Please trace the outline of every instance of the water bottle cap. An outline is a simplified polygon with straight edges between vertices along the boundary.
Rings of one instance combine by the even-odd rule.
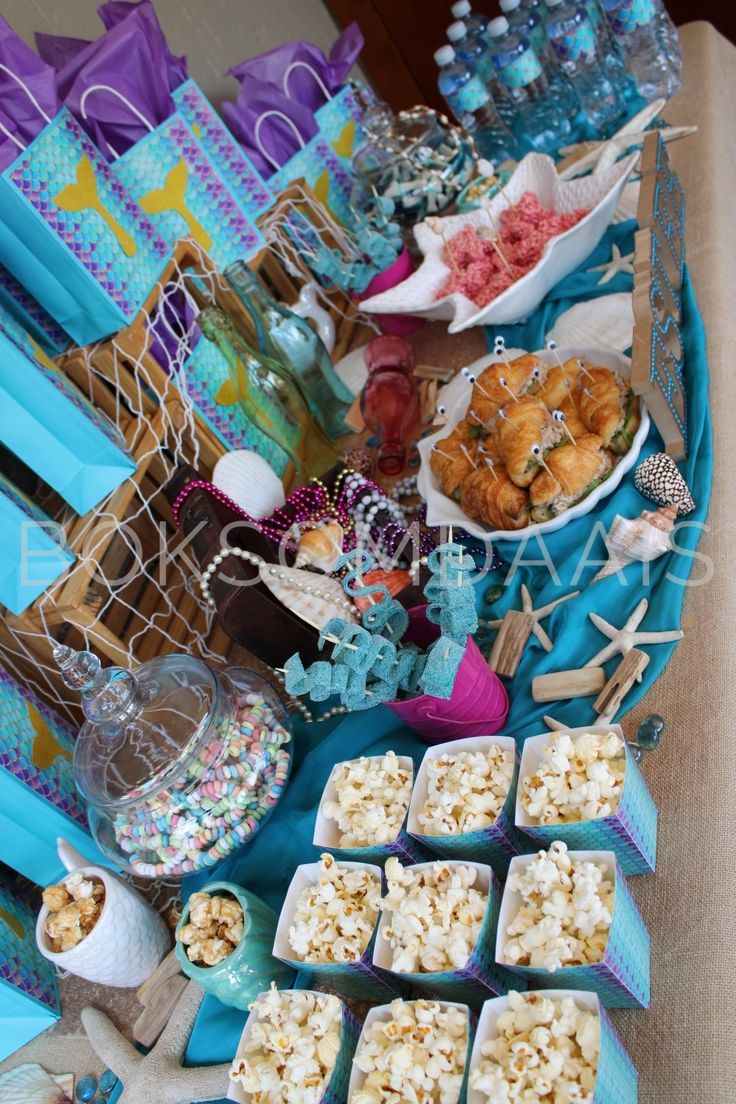
[[[507,13],[516,10],[520,5],[521,0],[499,0],[499,6],[502,12]]]
[[[452,5],[451,10],[452,15],[458,20],[463,19],[471,13],[471,5],[469,0],[457,0],[457,2]]]
[[[452,45],[444,45],[434,52],[434,59],[438,66],[442,67],[449,64],[454,60],[456,55]]]
[[[446,30],[447,37],[452,44],[461,40],[466,36],[467,30],[465,23],[460,20],[452,23]]]
[[[487,34],[494,38],[504,35],[509,29],[509,23],[505,16],[499,16],[489,22],[486,30]]]

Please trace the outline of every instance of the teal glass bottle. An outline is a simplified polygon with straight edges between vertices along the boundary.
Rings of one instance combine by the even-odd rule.
[[[314,419],[307,399],[299,383],[281,363],[254,349],[235,328],[230,318],[219,308],[212,307],[204,309],[197,317],[197,323],[206,339],[215,342],[227,361],[234,401],[238,401],[250,421],[287,453],[301,479],[307,479],[321,475],[334,464],[338,451],[319,423]]]
[[[251,317],[260,351],[281,362],[299,381],[315,418],[330,436],[340,436],[351,432],[344,419],[355,398],[337,375],[326,347],[319,336],[306,320],[276,301],[268,292],[254,271],[244,261],[237,261],[225,270],[225,277]]]

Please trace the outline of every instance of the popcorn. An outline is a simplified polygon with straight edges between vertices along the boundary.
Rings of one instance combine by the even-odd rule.
[[[505,962],[552,972],[564,966],[577,966],[601,961],[604,957],[611,923],[615,889],[614,882],[606,878],[607,865],[570,858],[565,842],[557,841],[546,851],[539,851],[534,859],[520,872],[509,874],[507,890],[520,892],[523,902],[505,932],[512,937],[504,946]]]
[[[350,1104],[457,1104],[462,1087],[468,1040],[468,1019],[466,1010],[423,1000],[406,1002],[398,998],[390,1004],[390,1018],[384,1022],[377,1019],[366,1027],[353,1064],[367,1076],[363,1086],[351,1095]]]
[[[393,842],[397,838],[405,819],[411,796],[413,777],[413,770],[402,767],[395,753],[391,751],[380,757],[365,757],[337,764],[330,778],[335,790],[336,799],[324,802],[322,812],[326,819],[336,821],[340,831],[339,846],[347,848],[382,845]]]
[[[623,740],[613,731],[606,734],[586,733],[572,735],[566,732],[553,732],[549,736],[536,771],[522,781],[521,803],[529,817],[543,824],[569,823],[609,816],[617,809],[622,792],[626,765]]]
[[[196,892],[189,899],[189,921],[177,931],[176,939],[185,945],[187,956],[196,965],[213,966],[222,961],[232,953],[242,938],[244,929],[243,909],[238,900],[229,896],[211,895],[205,892]]]
[[[324,963],[345,963],[358,961],[368,946],[377,921],[381,890],[380,880],[369,870],[349,868],[336,862],[332,855],[325,853],[320,858],[321,875],[318,883],[306,887],[297,898],[293,922],[288,929],[288,941],[297,958],[305,962]]]
[[[572,997],[548,997],[541,993],[520,993],[510,990],[508,997],[510,1007],[497,1018],[496,1037],[481,1044],[482,1060],[469,1071],[469,1085],[492,1104],[506,1104],[513,1100],[555,1104],[592,1104],[600,1052],[600,1017],[579,1008]]]
[[[65,882],[47,887],[42,894],[43,902],[49,911],[44,924],[45,933],[49,940],[52,952],[57,953],[73,949],[80,943],[96,924],[104,904],[105,894],[104,884],[97,879],[87,879],[79,871],[68,877]]]
[[[505,802],[513,779],[514,767],[513,752],[492,744],[487,750],[461,751],[428,759],[426,763],[427,783],[427,798],[423,807],[417,814],[417,820],[427,835],[455,835],[472,832],[492,825],[496,820]]]
[[[336,1063],[339,1051],[342,1026],[342,1005],[336,996],[305,991],[279,992],[273,982],[270,991],[251,1005],[250,1034],[245,1044],[245,1056],[234,1059],[230,1072],[231,1081],[240,1084],[245,1092],[252,1095],[254,1104],[320,1104]]]
[[[388,894],[380,903],[381,910],[391,914],[389,924],[382,929],[382,937],[388,941],[393,952],[390,969],[399,973],[435,972],[460,968],[466,965],[476,944],[487,908],[488,895],[473,887],[478,873],[474,867],[439,861],[421,867],[403,867],[394,856],[386,861],[385,871],[388,887]]]

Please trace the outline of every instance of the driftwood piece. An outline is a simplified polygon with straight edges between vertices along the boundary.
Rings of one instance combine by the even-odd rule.
[[[600,693],[606,682],[605,673],[601,667],[595,667],[547,673],[535,677],[532,682],[532,697],[535,702],[545,702],[589,696]]]
[[[489,657],[489,666],[500,677],[511,678],[516,674],[524,648],[535,624],[533,614],[511,610],[506,613]]]
[[[594,703],[594,708],[597,713],[612,718],[620,706],[625,696],[634,683],[640,681],[650,659],[648,654],[636,648],[631,648],[626,654]]]

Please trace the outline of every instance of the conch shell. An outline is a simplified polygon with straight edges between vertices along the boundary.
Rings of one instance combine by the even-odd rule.
[[[311,567],[330,575],[343,551],[344,531],[341,525],[336,520],[328,520],[323,522],[303,533],[299,540],[296,558],[294,564],[295,568]]]
[[[671,541],[670,534],[674,526],[678,511],[675,507],[666,506],[654,511],[643,511],[639,518],[629,519],[616,514],[613,520],[606,541],[609,557],[608,561],[592,580],[594,582],[614,574],[633,561],[649,562],[671,550]]]

